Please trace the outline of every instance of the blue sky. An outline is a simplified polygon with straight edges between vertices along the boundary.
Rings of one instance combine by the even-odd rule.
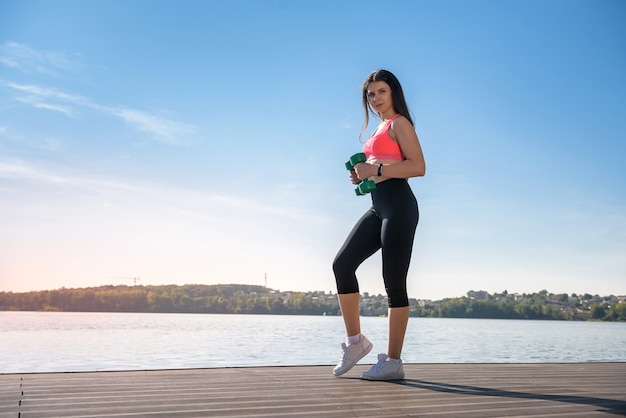
[[[378,68],[390,69],[402,82],[427,162],[427,176],[409,181],[419,201],[421,214],[409,278],[410,297],[435,299],[464,295],[468,290],[610,294],[626,294],[626,5],[621,1],[395,1],[389,8],[372,1],[65,1],[0,1],[0,290],[21,291],[131,283],[136,276],[140,284],[233,283],[259,284],[282,290],[335,290],[331,261],[355,221],[368,207],[370,198],[354,196],[343,162],[362,147],[358,135],[363,120],[359,92],[365,75]],[[379,253],[358,269],[362,292],[383,293]]]

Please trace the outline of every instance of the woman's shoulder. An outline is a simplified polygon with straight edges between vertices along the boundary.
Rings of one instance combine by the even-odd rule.
[[[413,125],[410,120],[403,115],[399,114],[391,121],[390,128],[392,131],[401,130],[411,129],[412,130],[414,129]]]

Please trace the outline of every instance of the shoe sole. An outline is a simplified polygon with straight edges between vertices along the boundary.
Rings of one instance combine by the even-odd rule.
[[[372,350],[373,346],[374,345],[370,342],[369,346],[364,350],[360,356],[356,359],[352,365],[343,371],[338,373],[333,372],[334,377],[338,377],[346,373],[350,370],[364,357]]]
[[[370,377],[362,375],[359,377],[363,380],[376,381],[393,381],[404,380],[404,375],[398,377],[386,378],[382,378]]]

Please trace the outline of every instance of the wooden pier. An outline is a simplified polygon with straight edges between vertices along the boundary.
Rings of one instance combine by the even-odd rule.
[[[367,369],[369,365],[359,365],[339,379],[331,375],[332,366],[290,366],[111,372],[21,374],[0,374],[0,417],[24,418],[37,417],[339,417],[560,417],[597,417],[626,416],[626,363],[591,363],[533,364],[405,364],[406,379],[398,382],[371,382],[358,379],[359,372]]]

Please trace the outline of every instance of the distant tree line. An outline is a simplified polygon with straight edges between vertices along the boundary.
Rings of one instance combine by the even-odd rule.
[[[614,296],[603,297],[587,294],[583,295],[551,294],[544,290],[538,293],[518,295],[509,295],[505,292],[501,294],[490,295],[485,292],[478,296],[472,291],[468,292],[468,297],[450,298],[440,301],[422,304],[414,307],[411,312],[416,316],[423,317],[466,318],[517,319],[546,320],[591,320],[614,321],[626,321],[626,301],[620,300]]]
[[[242,314],[317,315],[341,315],[336,295],[319,292],[280,292],[262,286],[226,284],[220,285],[105,286],[88,288],[47,290],[20,293],[0,292],[0,310],[7,311],[127,312],[186,313]],[[551,320],[585,320],[626,321],[626,302],[613,296],[603,297],[588,295],[553,295],[544,290],[534,294],[512,295],[505,293],[491,295],[485,292],[469,291],[466,297],[449,298],[438,301],[411,301],[411,317],[516,319]],[[370,296],[366,294],[361,299],[361,314],[367,316],[380,316],[387,314],[387,301],[384,295]]]
[[[500,303],[492,301],[472,300],[465,297],[447,299],[437,304],[433,304],[414,308],[415,316],[426,317],[463,318],[519,319],[560,320],[568,319],[575,320],[582,320],[587,319],[588,315],[581,313],[575,313],[572,315],[566,315],[561,307],[544,304],[534,303]]]
[[[336,314],[339,308],[335,297],[321,301],[316,292],[300,293],[280,293],[262,286],[230,284],[226,285],[190,285],[178,286],[174,285],[152,286],[106,286],[90,288],[62,289],[21,293],[0,292],[0,310],[90,312],[143,312],[176,313],[252,314],[313,315]]]

